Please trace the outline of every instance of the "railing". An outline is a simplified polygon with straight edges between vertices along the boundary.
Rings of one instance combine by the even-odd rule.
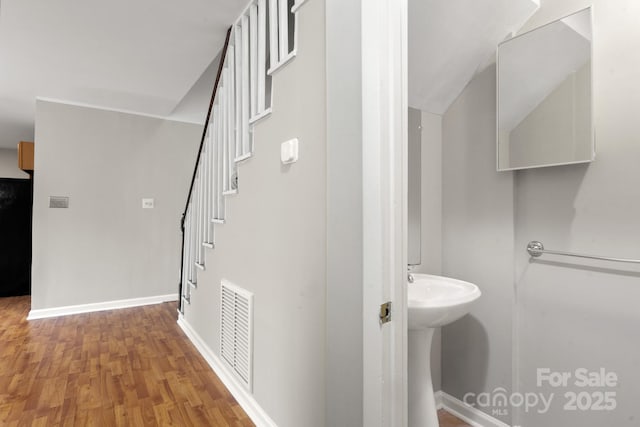
[[[179,310],[184,313],[184,302],[190,303],[191,289],[197,287],[197,270],[205,268],[205,248],[214,248],[214,225],[225,222],[225,197],[238,192],[237,164],[253,156],[253,124],[270,113],[272,101],[271,74],[296,56],[296,19],[292,6],[298,9],[303,2],[295,3],[291,0],[253,0],[227,32],[219,64],[188,194],[180,225],[182,233],[181,263],[179,288],[180,296]]]
[[[182,216],[180,224],[182,235],[181,263],[179,289],[180,300],[179,301],[179,310],[183,312],[183,305],[185,269],[185,263],[191,260],[191,256],[185,256],[190,255],[192,247],[192,243],[191,223],[186,224],[186,221],[190,206],[197,177],[204,146],[208,133],[208,129],[216,96],[218,89],[230,40],[231,28],[228,29],[217,72],[213,90],[209,105],[202,136],[197,155],[196,162],[193,173],[185,206]],[[187,244],[188,252],[185,252],[185,243]],[[187,268],[191,269],[190,264]]]

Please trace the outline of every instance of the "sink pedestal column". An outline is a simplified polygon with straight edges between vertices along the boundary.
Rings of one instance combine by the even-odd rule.
[[[431,355],[431,346],[435,329],[429,327],[428,329],[412,330],[408,330],[408,397],[409,427],[438,427],[439,425],[437,414],[437,410],[433,388],[432,381],[430,361]]]

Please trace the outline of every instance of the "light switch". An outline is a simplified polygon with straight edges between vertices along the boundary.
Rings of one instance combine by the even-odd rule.
[[[153,209],[154,207],[154,199],[152,198],[143,198],[142,201],[142,208],[145,209]]]
[[[284,142],[281,145],[281,160],[283,164],[290,164],[296,162],[298,159],[298,140],[299,139],[295,138]]]

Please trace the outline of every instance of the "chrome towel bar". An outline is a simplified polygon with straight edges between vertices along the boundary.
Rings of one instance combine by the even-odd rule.
[[[561,251],[546,250],[541,242],[537,241],[530,241],[527,246],[527,251],[531,257],[539,257],[544,254],[549,254],[565,256],[584,258],[616,262],[631,263],[635,263],[640,264],[640,260],[636,259],[617,258],[609,257],[587,255]]]

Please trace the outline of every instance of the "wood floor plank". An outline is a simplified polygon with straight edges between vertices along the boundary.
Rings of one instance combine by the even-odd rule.
[[[0,416],[0,426],[74,426],[78,425],[113,426],[249,426],[254,425],[176,324],[176,303],[171,303],[29,321],[25,320],[30,308],[30,297],[0,298]]]
[[[449,413],[443,409],[438,411],[438,416],[440,427],[471,427],[470,425]]]

